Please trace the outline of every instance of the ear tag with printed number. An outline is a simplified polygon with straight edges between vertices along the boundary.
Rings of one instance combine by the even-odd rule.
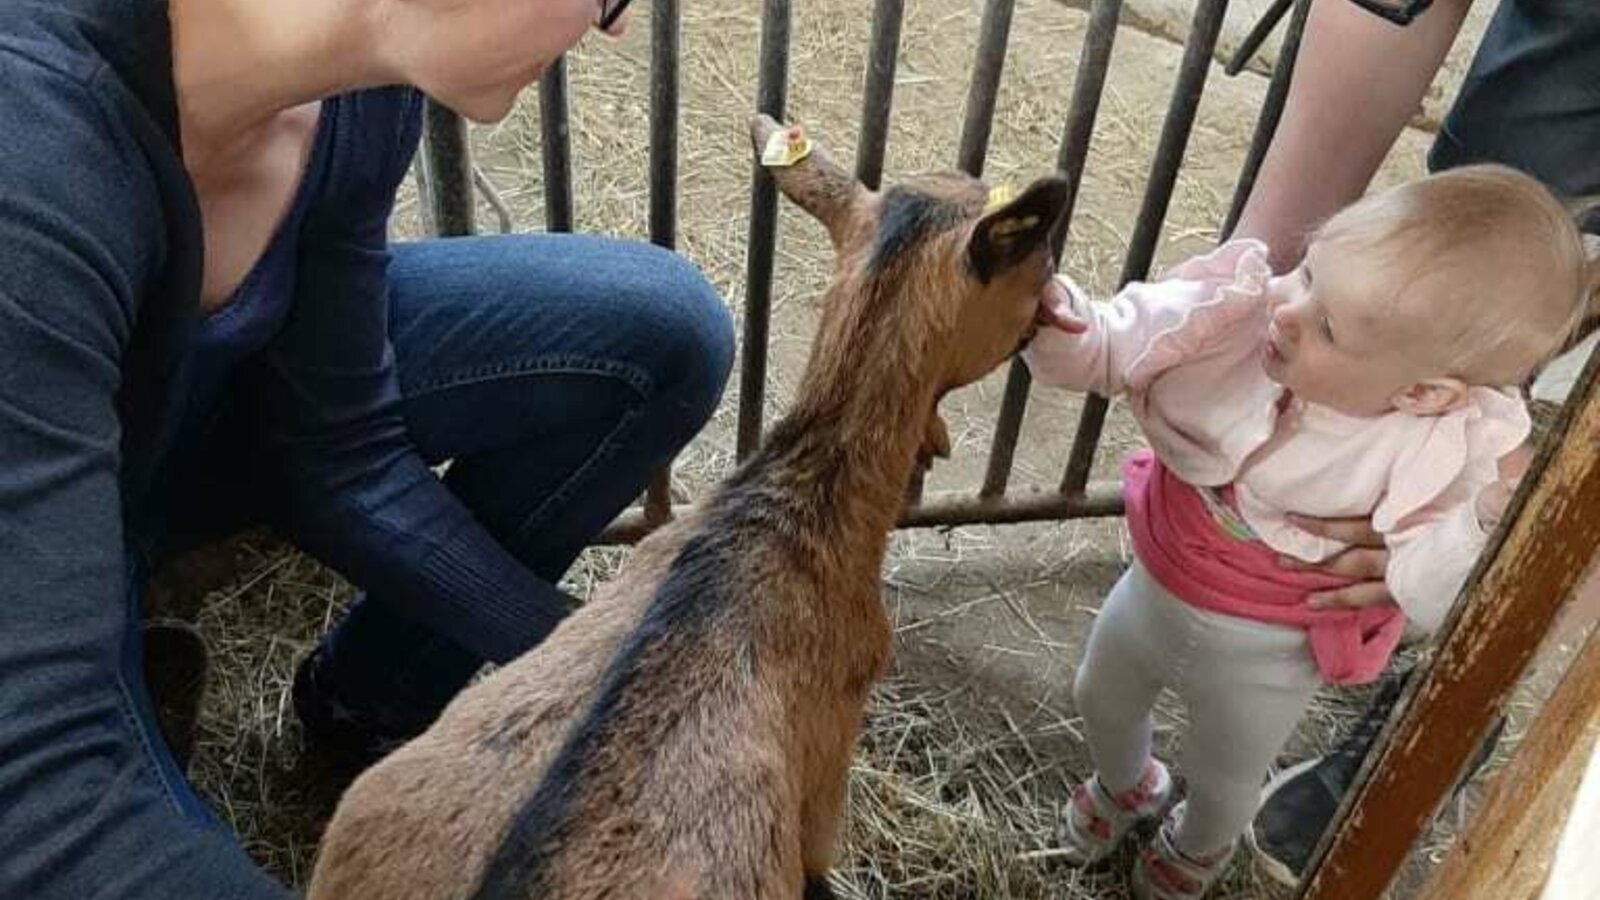
[[[811,153],[812,147],[800,126],[791,126],[772,133],[767,142],[761,157],[762,164],[767,167],[786,167],[791,166],[802,160]]]

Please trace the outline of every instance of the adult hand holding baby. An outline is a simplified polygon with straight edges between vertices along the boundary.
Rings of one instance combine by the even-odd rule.
[[[1475,499],[1475,512],[1481,527],[1486,531],[1494,529],[1502,519],[1517,485],[1530,466],[1534,450],[1530,444],[1525,443],[1499,460],[1500,479],[1482,489]]]
[[[1359,580],[1342,588],[1311,594],[1307,603],[1314,608],[1358,608],[1395,602],[1384,580],[1389,554],[1382,537],[1372,526],[1370,517],[1318,518],[1290,514],[1289,519],[1297,527],[1312,534],[1350,545],[1345,550],[1320,563],[1309,563],[1281,554],[1278,563],[1286,569],[1319,571]],[[1500,460],[1501,479],[1481,489],[1475,501],[1475,510],[1481,526],[1487,531],[1497,527],[1519,482],[1529,467],[1533,454],[1532,445],[1525,443]]]
[[[1342,588],[1310,594],[1307,605],[1317,608],[1358,608],[1395,602],[1383,578],[1390,556],[1382,537],[1373,527],[1369,517],[1319,518],[1290,514],[1289,519],[1294,526],[1312,534],[1349,545],[1345,550],[1319,563],[1308,563],[1286,555],[1280,555],[1279,564],[1288,570],[1313,570],[1359,580]]]

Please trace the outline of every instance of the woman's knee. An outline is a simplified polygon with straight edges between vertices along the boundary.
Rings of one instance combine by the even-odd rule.
[[[683,256],[651,244],[589,235],[519,235],[415,242],[397,246],[390,275],[394,300],[391,332],[401,364],[402,381],[414,390],[491,366],[510,371],[536,362],[589,364],[620,372],[644,398],[674,390],[714,409],[733,357],[733,326],[723,300],[698,269]]]
[[[648,318],[654,348],[651,377],[659,400],[672,404],[673,416],[691,420],[696,430],[714,413],[730,373],[735,350],[732,319],[720,295],[694,264],[676,254],[661,250],[655,263],[656,274],[652,279]]]

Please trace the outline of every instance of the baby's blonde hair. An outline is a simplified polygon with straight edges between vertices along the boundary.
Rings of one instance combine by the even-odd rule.
[[[1313,240],[1349,251],[1348,259],[1370,260],[1390,293],[1381,307],[1400,333],[1433,349],[1417,359],[1420,365],[1476,385],[1519,385],[1563,346],[1581,320],[1595,292],[1600,268],[1589,262],[1573,216],[1539,181],[1501,165],[1475,165],[1445,171],[1365,198],[1337,213],[1318,230]]]

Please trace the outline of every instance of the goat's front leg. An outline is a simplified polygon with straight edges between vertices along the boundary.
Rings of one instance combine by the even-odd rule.
[[[918,463],[923,470],[931,469],[935,458],[949,458],[951,447],[947,426],[936,409],[931,411],[925,426],[924,435],[918,449]]]
[[[815,754],[807,780],[809,789],[802,811],[802,862],[805,879],[804,900],[832,900],[834,895],[826,880],[835,856],[838,829],[844,806],[849,767],[853,753],[855,736],[853,727],[838,734]],[[858,717],[852,716],[847,719],[852,725]]]

